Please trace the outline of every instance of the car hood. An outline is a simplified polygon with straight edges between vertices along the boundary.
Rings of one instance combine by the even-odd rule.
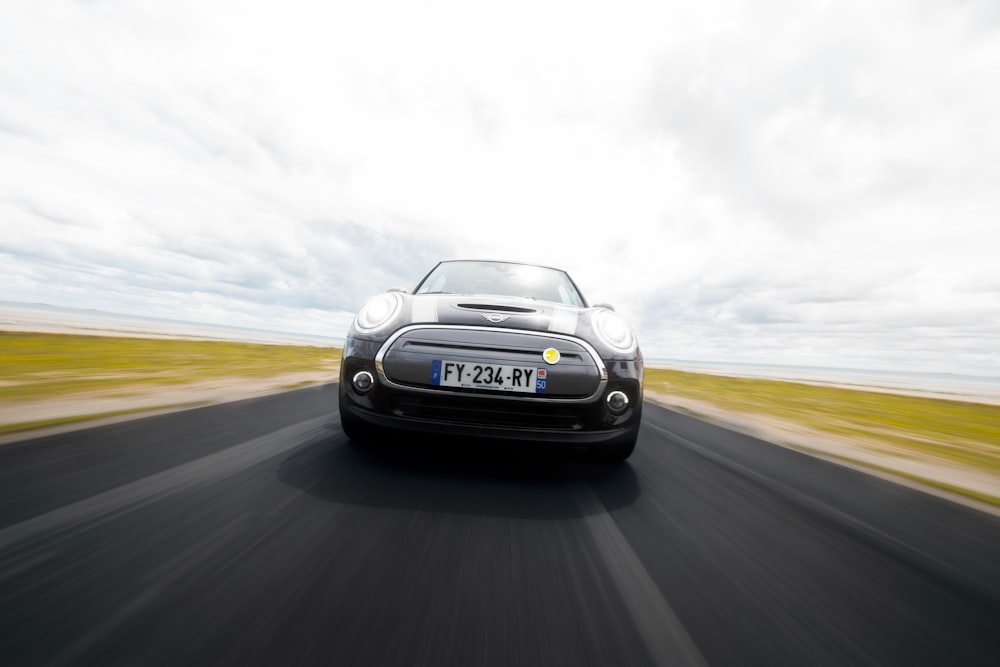
[[[411,295],[407,298],[410,324],[434,323],[523,329],[575,335],[590,309],[525,298],[482,295]]]

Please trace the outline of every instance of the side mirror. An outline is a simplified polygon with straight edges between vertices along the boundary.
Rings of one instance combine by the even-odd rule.
[[[591,307],[597,308],[604,308],[615,312],[615,308],[610,304],[606,303],[596,303],[598,304],[592,304],[594,305]]]
[[[394,288],[390,288],[386,291],[389,293],[398,293],[407,294],[408,290],[404,288],[398,287],[392,287]]]

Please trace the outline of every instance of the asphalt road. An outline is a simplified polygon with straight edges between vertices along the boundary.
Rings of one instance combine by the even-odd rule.
[[[335,384],[0,446],[0,664],[426,664],[441,665],[818,664],[1000,665],[1000,519],[647,404],[638,450],[624,466],[589,461],[579,453],[415,441],[363,449],[349,443],[338,427]]]

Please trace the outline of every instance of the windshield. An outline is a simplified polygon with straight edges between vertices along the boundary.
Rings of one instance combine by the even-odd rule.
[[[585,303],[575,285],[566,273],[560,270],[523,264],[479,261],[449,261],[441,263],[428,274],[415,290],[414,294],[428,294],[443,293],[497,295],[523,297],[583,307]]]

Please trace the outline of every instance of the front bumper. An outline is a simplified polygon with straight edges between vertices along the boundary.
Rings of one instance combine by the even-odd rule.
[[[605,430],[560,431],[556,430],[519,428],[507,426],[476,424],[387,415],[366,410],[341,402],[341,412],[369,427],[404,433],[418,433],[455,438],[583,445],[624,445],[635,441],[638,434],[638,418],[641,408],[637,409],[636,421],[633,425]]]
[[[341,418],[384,429],[461,437],[593,445],[618,445],[636,441],[641,416],[643,367],[641,358],[604,362],[586,342],[568,337],[511,332],[507,338],[470,332],[470,339],[462,341],[462,350],[434,347],[428,338],[439,332],[421,328],[419,344],[406,346],[406,356],[391,346],[394,340],[408,340],[397,335],[387,343],[357,339],[346,341],[341,369],[340,400]],[[557,345],[570,352],[567,357],[576,360],[553,368],[553,376],[566,378],[566,384],[553,383],[559,391],[541,396],[482,390],[469,390],[435,387],[419,380],[430,377],[429,364],[433,356],[449,358],[465,353],[488,363],[523,363],[527,345],[538,347],[538,353],[548,345]],[[629,406],[622,414],[614,415],[605,402],[608,393],[618,390],[628,395]],[[368,392],[357,392],[350,381],[361,369],[370,372],[376,380]],[[454,339],[454,330],[441,328],[440,337],[445,342]],[[426,347],[428,351],[422,360],[419,355]],[[414,371],[424,365],[427,371]]]

